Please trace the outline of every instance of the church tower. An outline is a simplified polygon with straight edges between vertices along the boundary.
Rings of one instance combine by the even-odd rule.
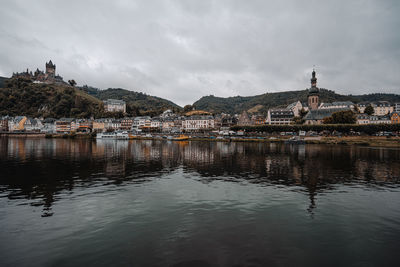
[[[312,73],[311,84],[311,88],[309,89],[308,96],[308,105],[310,110],[314,110],[318,109],[319,103],[319,90],[317,86],[316,87],[317,83],[316,73],[314,69]]]

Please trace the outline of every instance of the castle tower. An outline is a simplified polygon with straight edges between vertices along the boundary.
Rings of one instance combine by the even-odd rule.
[[[317,86],[316,87],[317,83],[316,73],[314,69],[312,73],[311,84],[311,88],[309,89],[308,96],[308,105],[311,110],[315,110],[318,109],[319,103],[319,90]]]
[[[46,78],[49,77],[50,77],[54,78],[55,76],[56,69],[56,65],[52,63],[51,59],[48,63],[46,61]]]

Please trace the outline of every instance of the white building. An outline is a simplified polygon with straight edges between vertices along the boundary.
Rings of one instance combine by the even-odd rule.
[[[272,125],[287,125],[292,123],[293,122],[294,114],[292,110],[288,109],[269,109],[268,112],[267,116],[266,123]]]
[[[374,102],[362,102],[358,104],[358,106],[360,113],[364,113],[365,112],[365,108],[370,105],[374,108],[374,112],[373,115],[382,116],[389,114],[393,112],[394,108],[389,102],[385,101],[378,101]]]
[[[301,102],[299,101],[295,102],[294,102],[288,105],[286,109],[291,110],[296,117],[300,116],[300,111],[304,108]],[[306,110],[305,108],[304,110]]]
[[[167,118],[175,116],[175,115],[172,110],[168,109],[164,111],[160,116],[162,118]]]
[[[183,120],[182,121],[182,129],[188,131],[205,130],[214,129],[215,123],[213,116],[190,116],[192,117],[188,117]]]
[[[389,115],[379,116],[375,115],[359,114],[357,117],[357,124],[392,124],[391,119]]]
[[[154,129],[157,129],[162,127],[162,123],[161,123],[160,119],[157,119],[153,118],[150,123],[150,127]]]
[[[125,101],[121,100],[109,99],[104,101],[103,100],[104,106],[104,108],[106,112],[121,112],[125,113],[126,111],[126,105]]]
[[[55,122],[56,120],[52,118],[47,118],[42,121],[43,126],[41,130],[41,132],[50,133],[56,133],[56,126]]]
[[[175,125],[174,126],[174,121],[169,119],[165,120],[162,123],[162,128],[163,132],[169,132],[173,129]]]
[[[135,129],[146,127],[151,127],[151,118],[148,116],[142,116],[140,117],[136,117],[134,118],[132,128]]]
[[[24,124],[27,119],[27,117],[23,116],[17,116],[13,118],[10,118],[8,121],[8,127],[10,132],[19,131],[23,131],[24,129]]]
[[[400,103],[395,103],[394,108],[394,112],[399,113],[400,113]]]

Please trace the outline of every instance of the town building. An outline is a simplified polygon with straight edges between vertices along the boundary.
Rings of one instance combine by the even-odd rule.
[[[265,125],[266,123],[266,118],[264,116],[260,115],[252,115],[251,118],[251,124],[254,125]]]
[[[236,117],[229,114],[222,114],[221,116],[220,127],[231,127],[237,124],[238,121]]]
[[[201,116],[203,115],[196,115],[185,118],[182,122],[182,129],[186,131],[190,131],[207,130],[214,129],[214,118],[211,116],[207,115]]]
[[[174,120],[170,119],[164,119],[166,120],[162,121],[162,131],[165,132],[171,132],[175,125],[174,124]]]
[[[300,115],[300,113],[302,109],[306,110],[306,109],[300,101],[295,101],[297,102],[294,102],[290,104],[286,107],[286,109],[291,110],[293,112],[294,116],[299,117]]]
[[[173,112],[172,110],[168,109],[166,110],[161,114],[160,113],[160,118],[164,119],[167,118],[176,116]]]
[[[56,126],[56,132],[59,133],[69,133],[72,131],[76,130],[76,123],[74,118],[61,118],[55,122]]]
[[[318,124],[322,124],[324,118],[331,117],[333,113],[341,111],[351,110],[348,108],[333,108],[329,109],[327,108],[325,109],[321,109],[311,110],[306,114],[304,118],[303,118],[305,122],[303,123],[311,125]]]
[[[391,104],[387,101],[376,101],[374,102],[361,102],[358,104],[359,112],[361,113],[365,113],[365,108],[368,106],[372,106],[374,110],[373,116],[374,115],[381,116],[389,114],[394,111],[395,107],[391,106]]]
[[[251,121],[246,111],[244,110],[239,117],[238,121],[238,125],[243,126],[247,126],[251,125]]]
[[[370,116],[366,114],[359,114],[357,115],[357,119],[356,123],[359,124],[370,124]]]
[[[78,120],[79,124],[76,130],[78,132],[84,132],[89,133],[87,132],[92,132],[93,128],[93,121],[91,120]]]
[[[126,117],[121,120],[121,130],[131,130],[133,125],[134,120],[135,119],[130,117]]]
[[[400,103],[395,103],[394,108],[394,112],[400,113]]]
[[[24,126],[24,131],[31,132],[38,132],[42,129],[43,125],[41,121],[39,119],[27,118],[24,123],[23,128]]]
[[[121,120],[119,119],[112,119],[110,125],[109,123],[110,129],[111,129],[115,131],[116,130],[122,129],[121,128]]]
[[[148,116],[142,116],[138,117],[135,117],[133,121],[132,128],[133,129],[141,129],[146,127],[146,125],[149,129],[151,125],[151,118]]]
[[[152,118],[150,125],[150,128],[153,130],[158,130],[162,127],[162,123],[160,118]]]
[[[105,123],[105,119],[97,119],[93,121],[93,131],[96,132],[104,132],[106,130]]]
[[[392,123],[391,118],[389,115],[380,116],[376,115],[358,114],[360,115],[357,115],[357,124],[390,124]]]
[[[25,116],[15,116],[17,117],[12,118],[8,121],[8,125],[9,129],[10,132],[23,131],[26,129],[24,128],[25,122],[28,118]]]
[[[268,112],[267,116],[266,123],[270,125],[287,125],[293,123],[294,114],[292,110],[288,109],[269,109]]]
[[[390,114],[391,123],[394,124],[399,124],[400,122],[400,112],[394,112]]]
[[[104,110],[107,112],[121,112],[126,113],[126,103],[124,102],[126,101],[113,99],[103,100],[104,106]]]
[[[56,133],[56,119],[52,118],[47,118],[42,121],[43,126],[41,130],[41,131],[47,133]]]

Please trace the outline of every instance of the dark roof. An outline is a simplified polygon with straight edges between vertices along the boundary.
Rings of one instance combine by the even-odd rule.
[[[330,117],[334,112],[350,110],[349,108],[329,108],[325,109],[322,109],[310,110],[306,115],[304,118],[306,120],[321,120],[327,117]]]
[[[47,118],[42,121],[45,123],[54,123],[56,120],[57,119],[51,118]]]
[[[319,94],[319,88],[315,86],[314,86],[310,88],[308,94],[310,95],[314,95]]]
[[[294,113],[289,109],[271,109],[269,110],[271,118],[290,118],[294,117]]]

